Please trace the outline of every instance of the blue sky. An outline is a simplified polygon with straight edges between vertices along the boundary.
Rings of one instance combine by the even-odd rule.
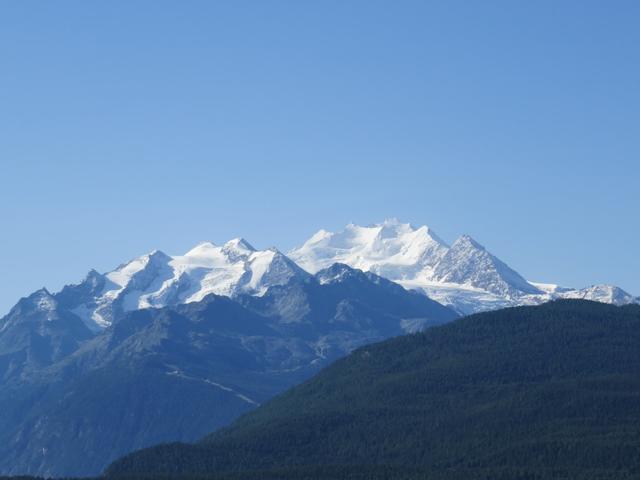
[[[0,3],[0,271],[0,312],[8,310],[17,299],[44,285],[53,290],[83,277],[90,267],[105,271],[130,258],[156,248],[179,254],[205,238],[219,243],[241,235],[258,247],[277,246],[286,252],[320,228],[337,229],[349,222],[374,223],[391,216],[416,224],[428,224],[449,242],[461,233],[469,233],[529,279],[578,286],[607,281],[640,295],[640,47],[640,1],[441,1],[178,1],[42,2],[25,0]]]

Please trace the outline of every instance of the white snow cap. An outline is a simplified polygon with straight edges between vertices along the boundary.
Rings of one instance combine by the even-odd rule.
[[[412,278],[431,268],[448,251],[448,246],[427,226],[416,228],[407,223],[402,223],[396,219],[388,219],[381,223],[362,227],[352,223],[336,234],[321,229],[300,247],[289,252],[288,256],[309,272],[314,273],[336,263],[343,263],[355,268],[373,272],[393,279]]]
[[[183,255],[170,256],[158,251],[137,258],[104,275],[105,284],[101,291],[73,310],[93,329],[99,329],[110,325],[116,311],[130,311],[142,308],[155,308],[199,301],[210,294],[233,296],[240,294],[263,295],[270,286],[285,284],[294,276],[307,276],[305,272],[274,248],[258,251],[245,239],[235,238],[220,246],[208,241],[200,243]]]
[[[392,218],[377,224],[362,226],[351,223],[337,233],[320,230],[301,246],[287,254],[307,271],[314,273],[335,263],[343,263],[352,267],[375,273],[401,284],[406,288],[421,291],[432,298],[465,314],[523,304],[536,304],[556,298],[586,298],[622,304],[638,300],[625,292],[605,285],[579,290],[529,282],[469,235],[462,235],[450,246],[427,226],[416,227]]]
[[[103,275],[92,270],[82,283],[82,296],[74,310],[94,331],[109,326],[117,314],[137,309],[169,306],[198,301],[211,294],[234,296],[242,294],[263,295],[269,287],[288,283],[292,278],[304,278],[337,263],[365,271],[369,271],[422,293],[465,314],[510,306],[541,303],[556,298],[583,298],[618,304],[638,302],[637,298],[616,287],[605,285],[597,285],[582,289],[565,288],[555,285],[529,282],[468,235],[462,235],[450,246],[427,226],[417,227],[391,217],[378,224],[361,226],[351,223],[339,232],[319,230],[301,246],[284,255],[275,248],[257,250],[244,238],[235,238],[220,246],[210,241],[201,242],[184,255],[170,256],[158,250],[134,259]],[[42,291],[41,309],[54,308],[53,297]]]

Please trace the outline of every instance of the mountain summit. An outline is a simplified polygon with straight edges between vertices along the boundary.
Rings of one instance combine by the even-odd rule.
[[[65,287],[58,295],[65,299],[65,307],[83,319],[89,328],[98,331],[110,325],[116,318],[124,313],[144,308],[158,308],[199,301],[211,293],[232,297],[239,294],[263,295],[270,286],[286,284],[292,277],[307,278],[308,274],[276,249],[257,250],[244,239],[236,238],[219,247],[210,242],[202,242],[182,256],[170,256],[158,250],[134,259],[102,275],[92,270],[82,283]]]
[[[484,290],[497,295],[508,297],[515,297],[525,294],[542,294],[540,290],[528,282],[519,274],[493,255],[468,235],[463,235],[457,240],[437,264],[433,272],[432,279],[439,282],[466,285]]]
[[[347,225],[344,230],[336,233],[320,230],[299,248],[293,250],[287,255],[308,271],[314,273],[335,263],[343,263],[365,271],[369,271],[393,280],[399,280],[430,275],[433,268],[447,252],[449,248],[428,226],[416,228],[408,224],[404,224],[395,219],[388,219],[382,223],[364,227],[353,224]]]

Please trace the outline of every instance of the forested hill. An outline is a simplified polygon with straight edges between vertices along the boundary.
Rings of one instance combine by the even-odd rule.
[[[364,347],[326,369],[311,380],[284,393],[257,410],[246,415],[226,429],[211,435],[196,445],[176,444],[164,445],[134,453],[113,464],[107,471],[108,476],[172,473],[224,474],[226,478],[517,478],[625,479],[640,478],[640,306],[617,307],[593,302],[564,300],[533,307],[521,307],[470,316],[427,331]]]

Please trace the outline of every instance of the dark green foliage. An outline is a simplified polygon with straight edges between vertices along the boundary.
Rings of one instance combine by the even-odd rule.
[[[212,434],[197,445],[166,444],[130,455],[110,466],[108,475],[171,474],[218,474],[210,478],[240,479],[257,478],[314,478],[545,479],[628,479],[640,477],[640,307],[619,307],[583,301],[559,301],[536,307],[523,307],[475,315],[416,334],[361,348],[328,368],[309,381],[290,390],[234,423],[231,427]]]

